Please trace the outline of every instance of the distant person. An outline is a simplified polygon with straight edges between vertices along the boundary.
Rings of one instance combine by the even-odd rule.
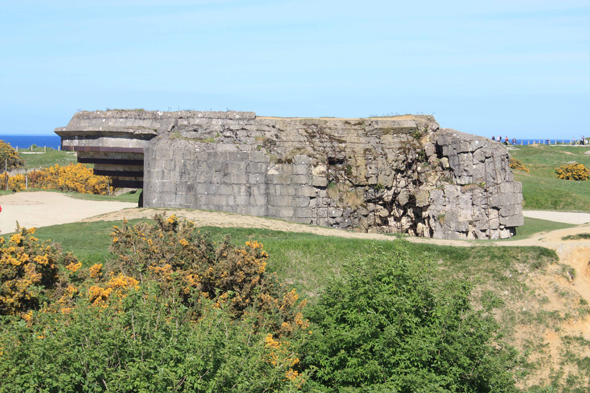
[[[516,138],[512,138],[512,145],[516,145]]]
[[[575,145],[576,143],[576,139],[574,136],[572,140],[572,145]]]
[[[495,137],[496,136],[492,135],[491,140],[494,141],[495,141]]]
[[[504,140],[504,144],[507,146],[509,143],[509,139],[507,135]]]
[[[501,135],[498,135],[496,140],[498,141],[496,142],[502,143],[502,139]]]
[[[582,134],[581,139],[580,141],[581,145],[585,145],[586,143],[585,138]]]

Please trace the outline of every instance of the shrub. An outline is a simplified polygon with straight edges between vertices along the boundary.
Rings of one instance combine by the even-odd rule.
[[[588,179],[590,175],[590,170],[583,165],[578,163],[573,163],[569,164],[563,165],[555,169],[556,176],[560,179],[569,180],[584,181]]]
[[[3,168],[6,170],[10,170],[24,166],[24,162],[18,153],[9,144],[4,142],[5,141],[0,140],[0,168]],[[5,163],[7,164],[7,168],[4,168]]]
[[[516,390],[510,370],[516,353],[506,347],[496,333],[498,327],[490,314],[490,309],[475,312],[470,305],[470,284],[463,280],[452,281],[440,288],[435,286],[431,277],[433,267],[431,262],[416,261],[399,242],[392,256],[377,248],[371,255],[345,266],[345,277],[332,280],[320,298],[317,305],[310,310],[309,317],[315,326],[302,360],[304,366],[315,370],[314,378],[319,385],[318,389],[325,391],[465,392],[511,392]],[[362,390],[369,386],[374,390]]]
[[[122,271],[142,282],[147,279],[157,281],[162,289],[172,296],[177,297],[187,306],[194,306],[191,302],[195,300],[194,293],[200,293],[204,298],[214,300],[218,306],[225,305],[237,318],[245,314],[256,314],[268,324],[272,315],[273,327],[267,327],[281,335],[289,335],[298,330],[307,328],[308,322],[302,319],[301,309],[305,306],[305,301],[299,302],[296,290],[288,290],[279,283],[275,273],[269,274],[266,269],[268,254],[264,251],[261,243],[249,240],[243,248],[231,244],[229,237],[217,245],[209,236],[196,230],[192,222],[178,219],[174,214],[167,218],[156,214],[154,225],[143,223],[132,226],[114,227],[111,251],[115,258],[110,269]]]
[[[2,259],[2,282],[17,301],[3,294],[2,300],[11,306],[0,319],[0,377],[3,381],[0,391],[45,391],[49,392],[108,391],[220,391],[297,391],[305,381],[298,354],[310,326],[301,313],[306,302],[300,302],[295,290],[289,291],[266,271],[266,254],[261,243],[249,240],[244,248],[232,245],[228,239],[218,244],[196,231],[192,222],[157,216],[155,225],[123,226],[113,232],[113,259],[106,264],[96,264],[86,269],[74,257],[62,258],[48,244],[39,245],[28,229],[10,238]],[[13,267],[22,267],[23,273],[15,275]],[[33,262],[47,268],[45,272]]]
[[[108,177],[94,175],[93,170],[82,164],[63,166],[56,165],[55,166],[40,170],[36,170],[28,173],[28,187],[51,190],[69,191],[87,194],[94,194],[105,195],[114,190],[111,186],[109,191],[109,182]],[[8,177],[8,188],[16,192],[21,191],[25,189],[25,174],[21,174]]]
[[[299,361],[296,354],[299,344],[294,340],[274,340],[271,332],[255,328],[250,318],[235,320],[225,306],[218,307],[210,300],[201,303],[199,320],[194,320],[183,305],[162,297],[156,287],[145,284],[131,291],[122,301],[122,307],[95,307],[87,300],[81,300],[76,308],[67,314],[35,313],[32,325],[6,318],[0,328],[0,377],[2,381],[0,392],[32,391],[55,392],[99,392],[106,391],[129,392],[244,392],[297,391],[305,378],[291,367]]]
[[[58,246],[52,244],[48,241],[41,243],[33,236],[35,229],[22,228],[9,238],[7,242],[0,237],[0,315],[23,315],[30,310],[39,308],[43,302],[49,301],[62,278],[60,267],[69,264],[76,264],[77,260],[70,254],[63,254]]]
[[[526,168],[524,164],[519,160],[518,159],[510,158],[509,163],[511,169],[520,170],[528,173],[530,172],[528,168]]]

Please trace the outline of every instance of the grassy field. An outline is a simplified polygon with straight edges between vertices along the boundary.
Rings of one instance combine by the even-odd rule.
[[[516,231],[516,235],[509,240],[519,240],[527,238],[537,233],[544,232],[552,231],[562,229],[574,227],[575,225],[550,221],[526,217],[524,219],[525,224],[523,226],[517,227]]]
[[[45,168],[56,165],[65,166],[71,163],[75,164],[77,161],[75,152],[70,152],[55,150],[48,147],[45,153],[42,147],[40,148],[33,148],[32,153],[36,154],[31,154],[31,150],[21,150],[19,153],[22,159],[24,160],[26,168]]]
[[[524,209],[539,210],[578,211],[586,212],[590,211],[590,181],[571,181],[556,179],[554,169],[573,160],[590,168],[590,154],[585,154],[586,151],[590,151],[590,147],[554,146],[539,145],[537,146],[518,146],[518,150],[509,151],[513,157],[523,162],[530,172],[514,171],[515,179],[523,183],[523,195],[525,202]]]

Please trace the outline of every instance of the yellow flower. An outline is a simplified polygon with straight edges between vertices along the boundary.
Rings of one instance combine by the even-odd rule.
[[[73,274],[74,273],[82,266],[82,263],[81,262],[77,263],[78,264],[71,262],[67,267],[66,265],[66,269],[70,270]]]

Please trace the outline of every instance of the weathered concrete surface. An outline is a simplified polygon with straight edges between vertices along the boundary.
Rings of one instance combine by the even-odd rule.
[[[499,143],[449,129],[441,129],[432,116],[406,116],[362,119],[304,118],[261,118],[250,112],[174,112],[108,111],[110,112],[79,112],[65,129],[58,132],[72,144],[90,146],[92,137],[113,147],[113,139],[107,139],[107,134],[114,135],[119,149],[130,139],[129,146],[135,146],[137,138],[143,145],[143,173],[144,203],[146,207],[186,207],[227,211],[252,215],[276,217],[298,222],[362,231],[381,232],[404,232],[412,235],[441,238],[506,238],[512,235],[516,226],[523,224],[521,185],[512,179],[507,150]]]

